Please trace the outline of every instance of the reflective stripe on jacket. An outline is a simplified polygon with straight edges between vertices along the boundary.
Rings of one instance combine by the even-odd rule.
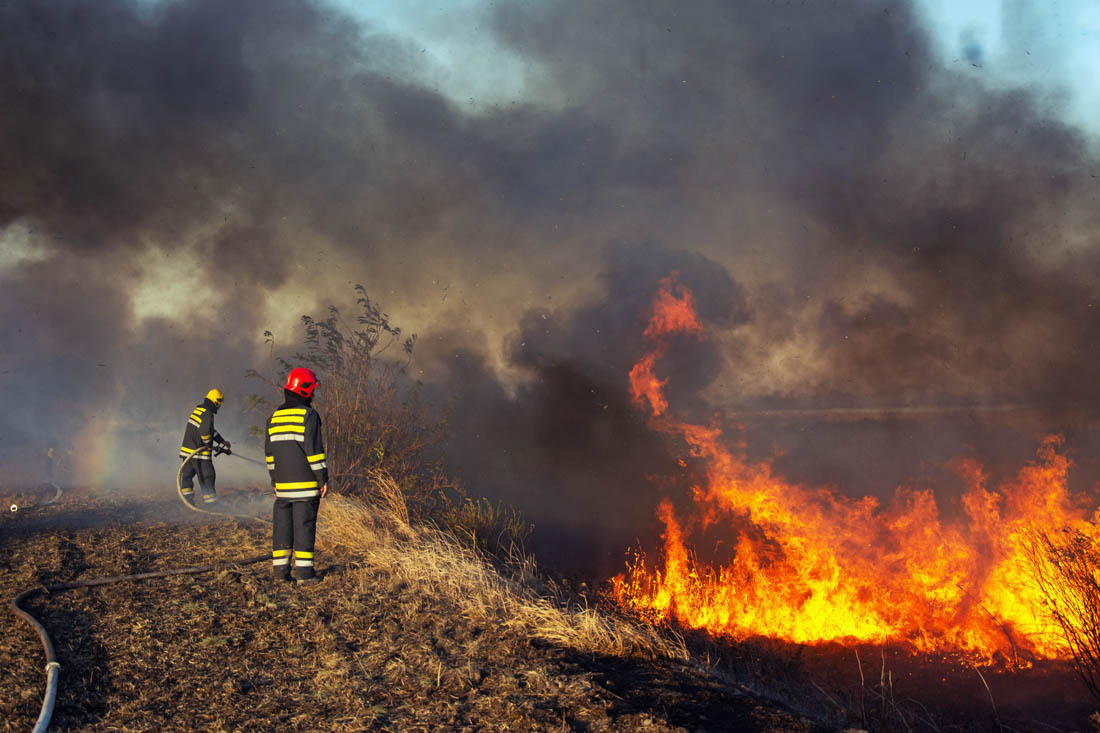
[[[265,457],[272,484],[278,498],[295,500],[312,498],[320,495],[320,489],[328,480],[327,464],[322,437],[320,416],[304,398],[294,399],[288,397],[287,401],[273,412],[267,423],[265,435]]]
[[[223,442],[221,435],[214,429],[213,419],[215,412],[213,404],[209,400],[205,400],[192,410],[188,418],[179,454],[179,459],[184,459],[194,454],[194,460],[211,460],[211,445],[215,443],[219,444]]]

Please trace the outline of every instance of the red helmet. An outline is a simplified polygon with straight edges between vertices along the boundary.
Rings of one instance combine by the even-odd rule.
[[[285,386],[286,389],[307,398],[311,397],[313,392],[317,385],[317,378],[314,372],[307,368],[298,367],[290,371]]]

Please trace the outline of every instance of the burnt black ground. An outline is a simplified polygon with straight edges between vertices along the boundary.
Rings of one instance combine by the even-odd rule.
[[[307,589],[272,581],[266,563],[196,576],[181,576],[38,596],[28,606],[53,636],[62,670],[53,728],[64,730],[529,730],[623,731],[814,730],[811,721],[765,702],[702,665],[585,654],[471,621],[444,599],[426,596],[384,569],[363,567],[349,557],[334,556],[320,548],[323,582]],[[5,517],[0,525],[0,593],[5,599],[36,585],[202,564],[261,554],[269,547],[264,526],[190,513],[170,495],[153,501],[119,497],[106,499],[69,493],[56,505]],[[34,724],[44,687],[43,656],[36,634],[9,612],[9,631],[0,641],[0,730],[27,730]]]

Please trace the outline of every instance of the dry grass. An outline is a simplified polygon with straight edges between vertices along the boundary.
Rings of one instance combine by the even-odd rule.
[[[765,704],[707,670],[683,661],[682,645],[593,610],[571,608],[522,562],[501,569],[457,538],[439,530],[409,527],[400,508],[401,491],[382,485],[369,487],[385,510],[372,510],[357,501],[331,495],[322,503],[318,549],[322,583],[302,588],[271,580],[269,567],[255,565],[199,576],[182,576],[75,590],[33,599],[32,610],[52,635],[63,670],[53,726],[64,730],[302,730],[609,731],[810,730],[811,723]],[[6,519],[0,530],[0,593],[7,597],[34,585],[174,567],[257,553],[271,540],[259,527],[190,513],[174,500],[147,502],[91,501],[68,494],[51,510]],[[0,646],[0,731],[29,729],[39,708],[43,685],[41,650],[32,630],[15,623]]]
[[[533,527],[518,510],[499,501],[494,503],[485,498],[473,499],[466,497],[462,503],[453,505],[441,513],[438,521],[448,532],[467,540],[479,551],[495,557],[506,558],[524,555],[526,545],[534,531]]]
[[[371,493],[390,498],[376,510],[362,503],[337,496],[323,502],[319,524],[322,543],[343,549],[365,565],[387,569],[418,590],[449,601],[474,623],[497,624],[559,646],[583,652],[627,657],[685,659],[689,657],[682,641],[654,629],[571,604],[557,592],[546,595],[538,593],[554,587],[538,581],[526,557],[513,564],[517,577],[506,577],[483,555],[451,533],[434,528],[410,526],[400,501],[400,491],[384,482]]]

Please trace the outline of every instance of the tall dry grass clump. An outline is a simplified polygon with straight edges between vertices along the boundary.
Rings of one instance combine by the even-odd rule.
[[[1028,546],[1027,563],[1029,574],[1041,592],[1046,610],[1061,634],[1070,653],[1074,668],[1095,699],[1100,702],[1100,575],[1100,541],[1080,531],[1066,529],[1061,537],[1054,537],[1045,532],[1033,533]]]
[[[435,515],[451,506],[447,498],[461,493],[459,485],[446,470],[441,453],[446,436],[446,412],[421,403],[420,385],[407,374],[417,337],[402,335],[401,329],[392,325],[388,316],[369,298],[362,286],[356,286],[358,313],[350,324],[336,307],[330,307],[328,316],[322,319],[302,315],[304,338],[290,360],[275,355],[274,335],[264,332],[273,354],[266,376],[249,369],[248,376],[266,381],[275,390],[274,394],[250,396],[251,405],[258,411],[269,411],[281,400],[282,376],[294,366],[313,368],[321,383],[313,402],[322,416],[331,490],[371,501],[386,501],[386,497],[372,494],[381,484],[379,476],[391,477],[401,492],[407,512],[421,518]]]
[[[494,557],[514,560],[526,556],[525,545],[535,529],[518,510],[499,501],[494,503],[483,497],[476,499],[466,497],[462,503],[449,506],[438,520],[449,532],[467,540],[477,550]]]
[[[688,659],[687,652],[681,640],[668,638],[652,627],[637,625],[570,602],[553,587],[539,582],[526,558],[518,558],[509,577],[466,540],[433,526],[408,524],[408,512],[400,507],[400,492],[383,478],[383,484],[372,489],[375,495],[389,495],[389,501],[371,504],[339,496],[324,500],[318,524],[321,543],[341,549],[368,567],[384,568],[430,596],[448,601],[468,620],[491,627],[518,630],[545,641],[584,652],[629,657]]]

